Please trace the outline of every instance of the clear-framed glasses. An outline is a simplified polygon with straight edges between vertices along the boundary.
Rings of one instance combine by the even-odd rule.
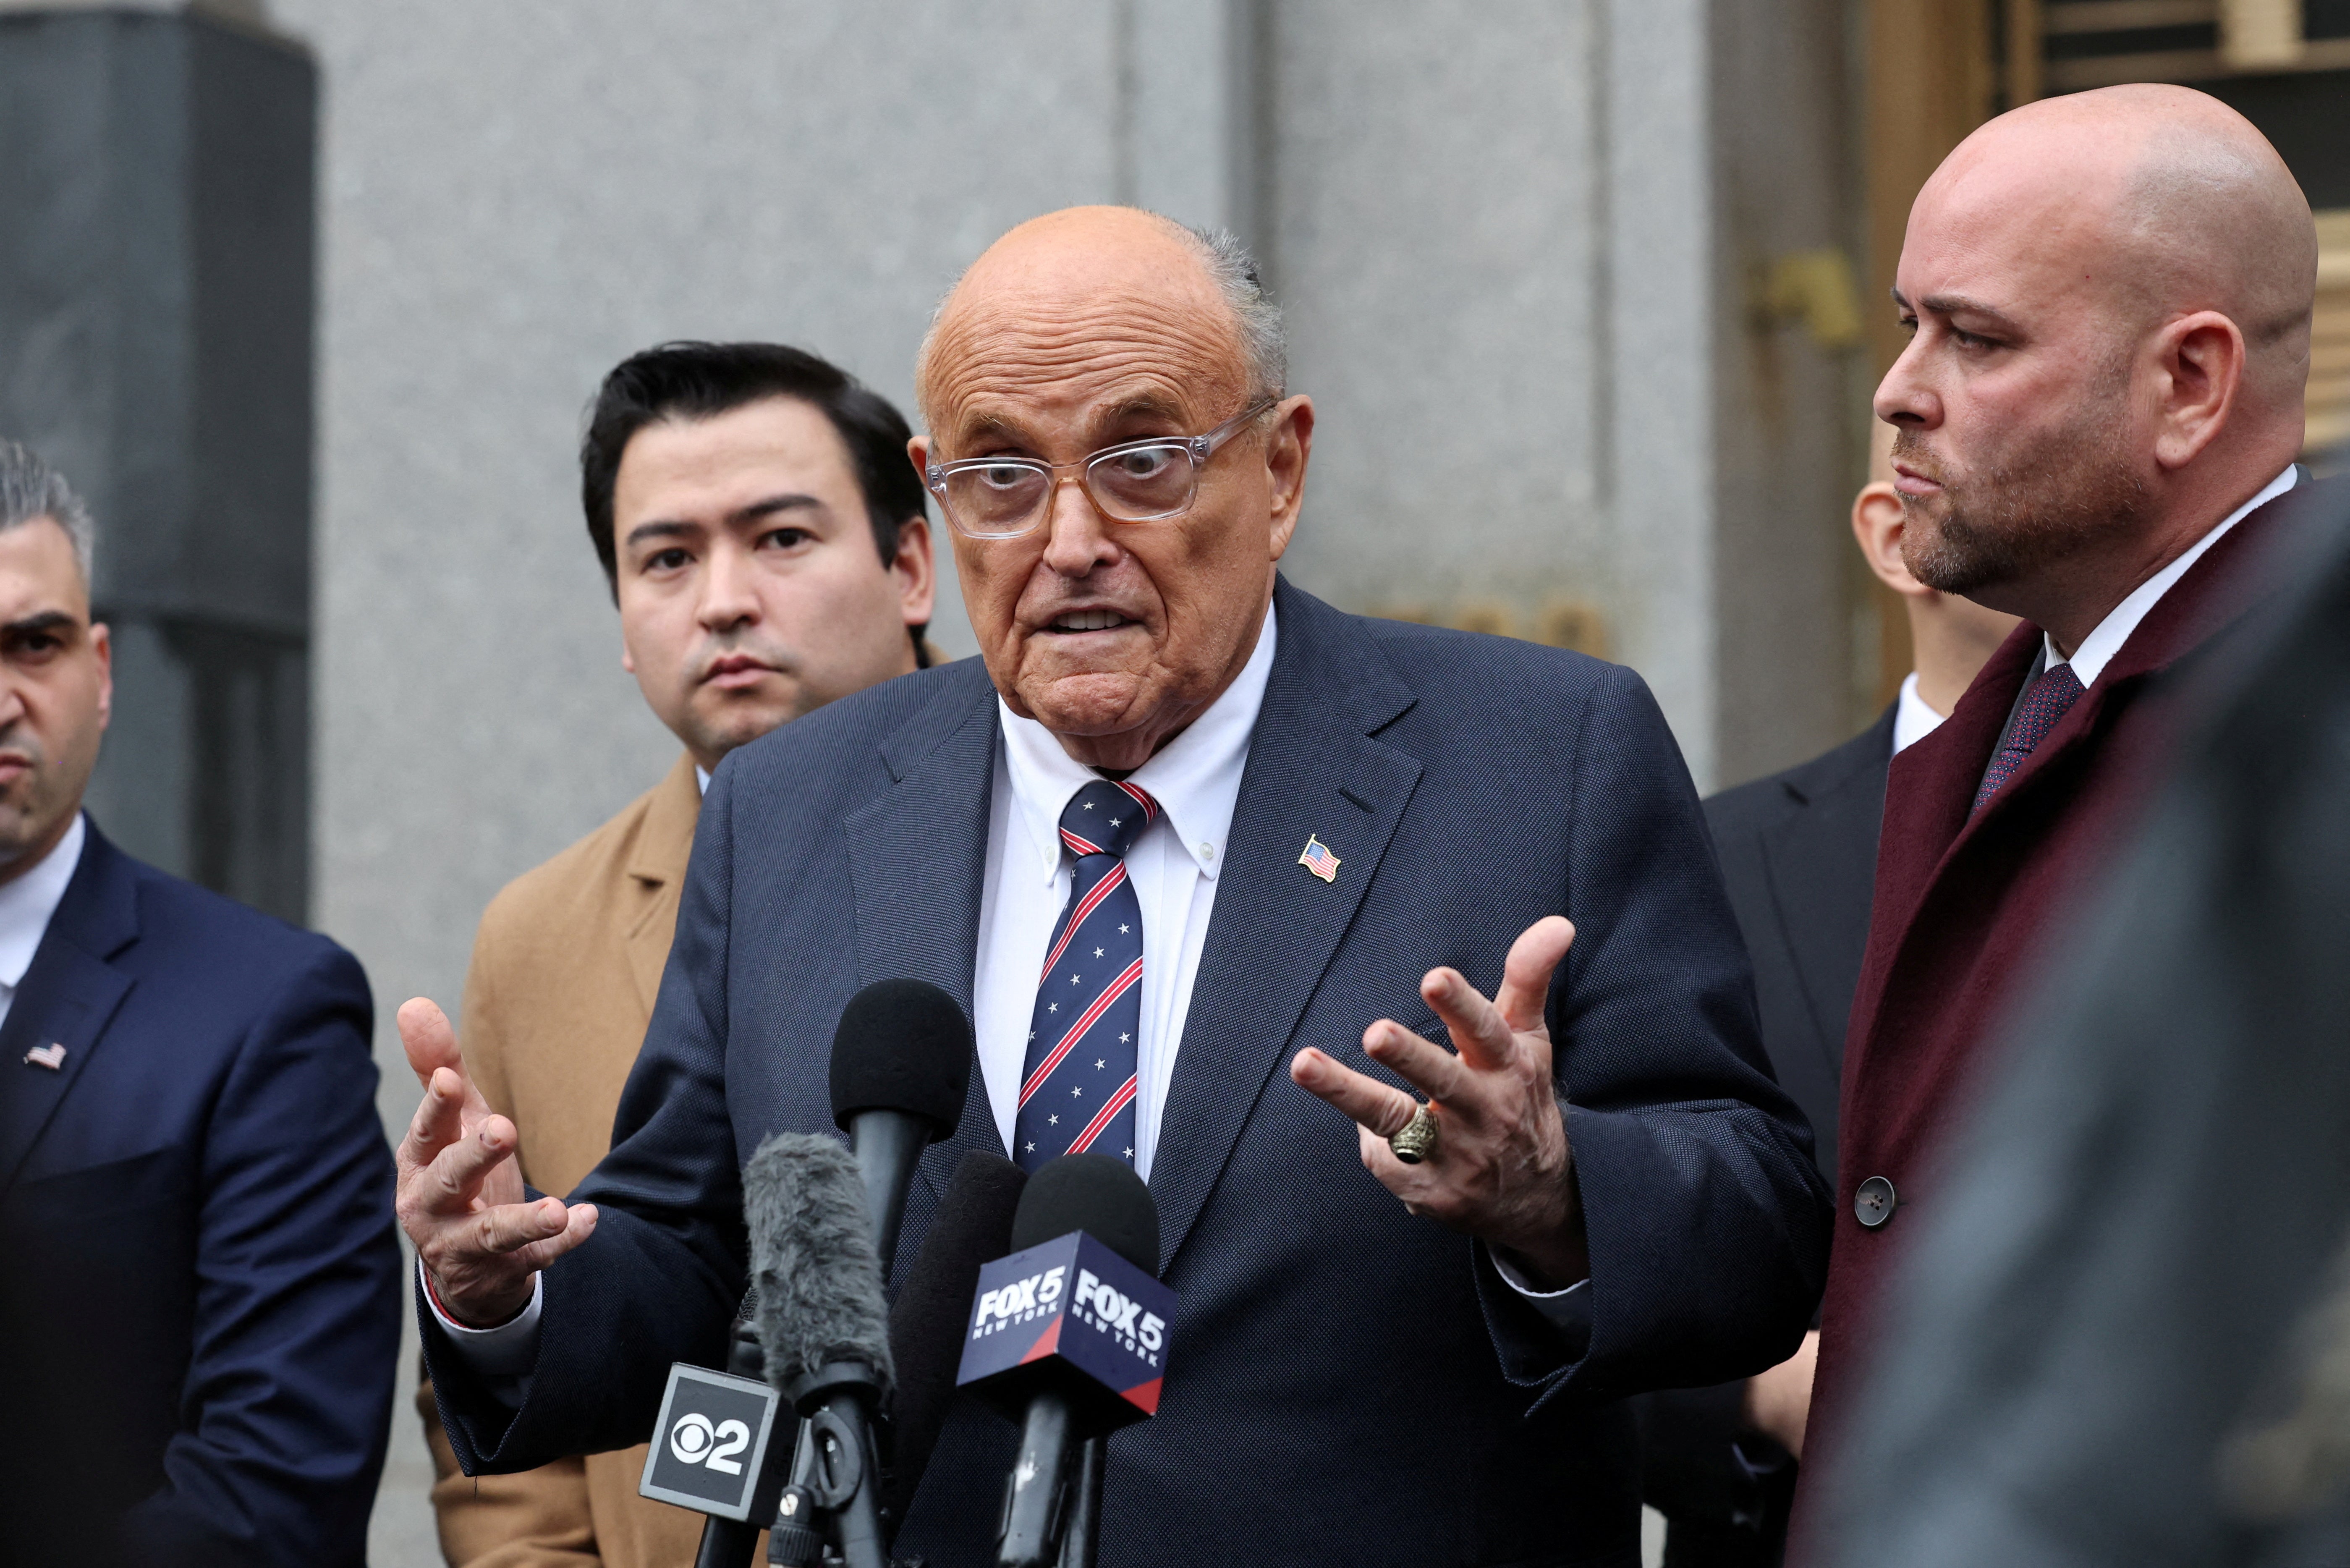
[[[1117,523],[1141,523],[1176,518],[1189,510],[1196,496],[1200,472],[1215,452],[1276,402],[1266,397],[1206,434],[1186,437],[1153,437],[1111,445],[1073,463],[1054,464],[1026,458],[996,455],[928,465],[924,479],[952,528],[970,538],[1000,539],[1017,537],[1032,532],[1045,516],[1059,484],[1079,481],[1102,515]]]

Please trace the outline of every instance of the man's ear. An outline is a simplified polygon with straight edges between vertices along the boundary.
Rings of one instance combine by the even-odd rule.
[[[1300,512],[1315,422],[1315,410],[1310,398],[1303,394],[1285,399],[1277,406],[1265,441],[1265,462],[1271,494],[1271,560],[1279,561],[1294,534]]]
[[[107,623],[92,622],[89,630],[91,646],[99,672],[98,717],[101,732],[110,722],[112,690],[110,630]]]
[[[1890,588],[1907,597],[1924,597],[1933,592],[1913,577],[1903,562],[1900,546],[1907,522],[1898,492],[1891,483],[1877,481],[1866,485],[1856,497],[1851,513],[1851,525],[1862,553],[1872,572]]]
[[[926,625],[931,618],[935,596],[935,566],[933,545],[927,518],[918,515],[904,520],[899,526],[898,549],[889,569],[898,585],[904,624],[910,626]]]
[[[2246,362],[2246,346],[2237,324],[2217,312],[2201,310],[2168,324],[2157,337],[2154,346],[2158,395],[2155,458],[2163,468],[2175,470],[2188,465],[2218,436],[2230,419],[2241,389]]]

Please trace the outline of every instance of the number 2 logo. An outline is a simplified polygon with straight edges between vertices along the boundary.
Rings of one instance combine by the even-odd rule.
[[[742,1472],[741,1461],[733,1458],[749,1446],[751,1434],[747,1425],[739,1419],[727,1419],[713,1428],[708,1417],[695,1411],[682,1416],[673,1424],[670,1443],[672,1454],[683,1464],[702,1465],[712,1471],[737,1476]]]

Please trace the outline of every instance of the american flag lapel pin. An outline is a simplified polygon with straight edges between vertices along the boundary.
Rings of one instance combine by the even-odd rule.
[[[60,1071],[67,1054],[67,1048],[60,1043],[53,1043],[48,1045],[29,1049],[22,1058],[26,1064],[36,1064],[52,1071]]]
[[[1308,842],[1299,857],[1298,863],[1326,884],[1335,884],[1337,869],[1341,862],[1327,847],[1320,844],[1317,836],[1310,835]]]

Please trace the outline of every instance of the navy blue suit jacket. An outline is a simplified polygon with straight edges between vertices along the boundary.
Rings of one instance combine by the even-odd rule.
[[[1748,971],[1687,774],[1654,702],[1630,671],[1535,645],[1345,616],[1283,584],[1278,650],[1252,744],[1152,1169],[1166,1279],[1181,1295],[1159,1415],[1111,1439],[1103,1560],[1116,1565],[1223,1562],[1487,1564],[1637,1563],[1638,1464],[1619,1394],[1750,1374],[1792,1351],[1809,1319],[1825,1269],[1825,1198],[1800,1116],[1774,1086],[1757,1044]],[[463,1464],[499,1471],[643,1439],[671,1359],[717,1364],[744,1277],[738,1164],[774,1130],[829,1130],[827,1055],[840,1008],[866,982],[912,975],[971,1001],[999,717],[986,672],[972,660],[895,680],[796,722],[726,759],[706,798],[668,971],[608,1158],[574,1196],[603,1206],[593,1241],[547,1271],[538,1362],[518,1413],[499,1402],[427,1327],[436,1387]],[[1580,931],[1548,1004],[1591,1250],[1588,1327],[1563,1334],[1509,1292],[1469,1239],[1412,1216],[1360,1166],[1354,1125],[1287,1081],[1285,1063],[1307,1043],[1360,1067],[1363,1029],[1383,1014],[1443,1037],[1416,987],[1430,966],[1452,963],[1490,995],[1512,940],[1538,917],[1565,911]],[[941,1568],[988,1561],[1014,1429],[969,1407],[950,1419],[897,1547]],[[910,1199],[898,1262],[910,1259],[964,1148],[1002,1146],[976,1071],[959,1133],[927,1153]],[[1311,834],[1340,857],[1332,886],[1296,864]]]
[[[402,1294],[390,1157],[374,1106],[370,994],[358,962],[338,946],[139,863],[89,827],[82,857],[0,1030],[0,1333],[7,1367],[0,1390],[0,1562],[358,1565],[383,1455],[396,1372]],[[64,1047],[57,1070],[25,1060],[30,1049]]]

